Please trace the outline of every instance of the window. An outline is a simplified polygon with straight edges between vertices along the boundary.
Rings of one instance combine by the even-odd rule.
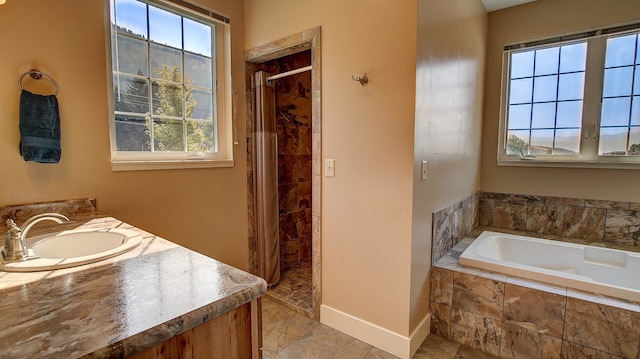
[[[500,127],[500,149],[497,162],[502,165],[535,165],[593,167],[624,167],[640,163],[640,67],[639,24],[505,47],[503,83],[503,104]]]
[[[640,156],[640,50],[638,34],[618,36],[607,39],[604,69],[604,78],[601,102],[602,106],[600,124],[599,156]]]
[[[111,144],[114,169],[147,169],[181,167],[222,166],[231,164],[229,89],[230,71],[227,55],[228,43],[228,24],[168,2],[133,0],[110,0],[111,90]]]

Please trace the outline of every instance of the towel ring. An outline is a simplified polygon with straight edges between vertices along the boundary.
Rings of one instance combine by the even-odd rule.
[[[59,91],[59,87],[57,83],[52,77],[45,73],[33,69],[23,73],[19,78],[18,83],[20,90],[24,90],[22,83],[23,78],[27,75],[30,75],[32,78],[37,80],[42,78],[43,76],[51,82],[52,82],[55,87],[55,91],[54,95],[57,95]]]

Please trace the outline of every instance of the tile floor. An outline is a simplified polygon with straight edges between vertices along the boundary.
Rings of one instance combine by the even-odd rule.
[[[277,301],[265,296],[262,302],[263,308],[263,359],[270,359],[398,359],[396,357],[365,343],[320,323]],[[424,358],[437,359],[496,358],[479,351],[459,344],[434,334],[430,334],[412,359],[420,359]]]
[[[276,301],[289,306],[298,312],[305,315],[310,318],[313,318],[312,301],[312,270],[311,261],[303,262],[298,266],[282,271],[280,282],[276,285],[268,290],[266,296]]]

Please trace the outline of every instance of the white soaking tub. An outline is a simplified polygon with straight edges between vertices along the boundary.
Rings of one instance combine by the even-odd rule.
[[[640,253],[577,244],[488,231],[484,231],[460,256],[459,264],[484,269],[567,287],[640,302]]]

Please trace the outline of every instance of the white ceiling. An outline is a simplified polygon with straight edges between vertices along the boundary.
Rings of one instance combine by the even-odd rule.
[[[482,0],[484,6],[487,12],[499,10],[505,8],[522,4],[537,0]]]

